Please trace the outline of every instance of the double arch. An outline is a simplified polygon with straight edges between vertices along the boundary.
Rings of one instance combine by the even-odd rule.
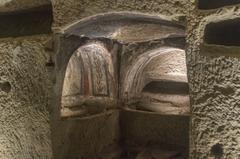
[[[60,103],[62,96],[64,81],[69,62],[76,52],[80,49],[90,45],[90,43],[97,48],[99,47],[106,52],[100,55],[93,55],[99,59],[104,59],[108,61],[109,65],[105,66],[110,68],[115,72],[109,73],[114,76],[112,81],[106,77],[105,82],[117,82],[110,87],[107,83],[106,86],[108,92],[103,95],[117,99],[118,96],[114,89],[119,90],[121,86],[119,88],[119,79],[121,79],[118,72],[121,64],[121,58],[119,58],[122,45],[134,44],[140,45],[143,43],[168,39],[185,38],[185,30],[183,26],[179,25],[164,17],[137,13],[121,12],[110,13],[102,14],[83,19],[61,30],[57,35],[57,44],[58,50],[56,56],[56,70],[57,78],[56,85],[57,105],[62,105]],[[164,47],[157,51],[154,51],[150,53],[151,58],[147,59],[146,64],[153,58],[158,56],[159,51],[168,51],[175,48],[166,48]],[[80,53],[82,58],[86,53]],[[137,76],[141,75],[140,70]],[[88,88],[92,88],[94,81],[90,87]],[[131,87],[127,85],[127,90]],[[92,93],[93,96],[99,96],[95,94]],[[86,87],[82,89],[86,91]],[[114,105],[117,103],[114,100]],[[132,76],[126,75],[130,78]],[[136,90],[137,93],[140,90]]]

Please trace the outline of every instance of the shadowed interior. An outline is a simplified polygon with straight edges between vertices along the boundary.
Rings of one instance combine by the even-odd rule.
[[[0,27],[0,37],[14,37],[31,35],[38,34],[43,34],[52,33],[51,28],[53,20],[52,7],[51,5],[45,5],[47,6],[42,6],[37,8],[33,8],[26,10],[17,11],[17,12],[0,13],[0,22],[1,20]]]
[[[221,7],[232,5],[235,5],[240,3],[240,0],[198,0],[198,8],[201,9],[215,9]]]
[[[205,31],[204,39],[206,43],[211,44],[221,45],[232,46],[240,46],[240,18],[236,18],[238,19],[227,20],[215,23],[211,23],[206,26]]]
[[[143,88],[143,92],[159,93],[174,94],[188,94],[189,92],[189,88],[188,83],[183,82],[167,81],[153,81],[148,84]]]

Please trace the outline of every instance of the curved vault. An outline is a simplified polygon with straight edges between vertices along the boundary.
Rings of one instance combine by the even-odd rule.
[[[106,38],[115,40],[121,43],[138,42],[148,41],[169,38],[176,38],[185,36],[185,30],[183,26],[176,24],[172,22],[168,19],[164,17],[148,15],[144,14],[137,13],[123,12],[116,12],[112,13],[107,13],[94,16],[86,18],[67,27],[63,32],[67,35],[75,35],[80,37],[97,38]]]
[[[189,102],[188,85],[186,64],[185,57],[185,51],[180,49],[168,47],[163,47],[145,53],[139,56],[133,63],[134,63],[129,69],[124,79],[123,86],[122,95],[123,99],[129,106],[131,108],[156,112],[167,114],[184,114],[189,113]]]
[[[64,82],[63,87],[61,104],[62,106],[61,113],[63,117],[68,116],[83,115],[101,113],[106,107],[110,107],[114,105],[114,97],[116,97],[113,65],[111,55],[102,43],[94,41],[86,44],[78,48],[73,54],[70,59],[66,70]]]

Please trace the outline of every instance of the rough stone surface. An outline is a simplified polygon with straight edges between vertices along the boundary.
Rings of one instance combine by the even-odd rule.
[[[175,16],[180,15],[185,15],[188,11],[189,1],[185,0],[143,0],[144,1],[138,0],[95,0],[91,1],[87,0],[71,0],[67,1],[63,0],[52,0],[54,15],[55,27],[60,27],[74,22],[86,17],[101,13],[121,11],[141,12],[144,13],[160,14],[164,15],[171,16],[175,13]]]
[[[1,114],[0,119],[0,158],[3,159],[48,159],[52,158],[51,142],[50,135],[50,119],[48,111],[48,92],[46,88],[49,83],[45,64],[47,61],[47,55],[44,49],[43,43],[50,37],[46,35],[11,39],[1,39],[0,43],[0,110]]]
[[[240,11],[238,7],[233,6],[220,9],[202,12],[193,9],[190,14],[188,20],[187,55],[187,59],[189,78],[192,109],[190,150],[192,159],[201,159],[206,158],[211,159],[215,158],[234,159],[240,157],[239,147],[240,141],[239,132],[240,134],[239,114],[240,110],[239,105],[239,89],[240,85],[239,66],[239,54],[231,55],[231,46],[226,52],[210,50],[210,52],[204,51],[200,46],[203,42],[204,32],[204,28],[210,21],[218,21],[222,19],[238,17]],[[216,155],[215,147],[217,147],[219,152],[224,152]],[[212,46],[216,49],[219,46]]]
[[[231,6],[221,9],[206,11],[199,11],[194,7],[196,2],[185,0],[146,0],[142,1],[138,0],[92,0],[52,0],[54,11],[54,17],[55,21],[54,26],[58,28],[74,22],[86,17],[105,12],[120,11],[130,11],[154,14],[161,14],[171,16],[174,18],[184,16],[188,14],[187,60],[189,81],[191,90],[192,117],[191,122],[191,140],[190,150],[192,159],[213,158],[219,157],[229,159],[239,158],[240,154],[239,150],[240,140],[239,135],[240,131],[239,118],[239,89],[240,85],[239,68],[239,55],[235,54],[230,54],[231,48],[226,49],[230,52],[217,52],[213,55],[199,47],[203,42],[203,34],[205,25],[214,20],[219,19],[239,17],[240,13],[239,7],[235,6]],[[1,64],[0,73],[0,109],[1,113],[0,120],[0,159],[13,159],[51,158],[51,143],[49,137],[49,119],[47,111],[47,86],[48,86],[46,69],[44,65],[46,58],[44,54],[42,42],[46,40],[47,36],[18,39],[3,39],[0,43],[0,60]],[[118,113],[106,114],[89,119],[81,120],[81,123],[77,120],[63,121],[59,118],[52,130],[60,135],[53,134],[54,148],[57,157],[62,158],[66,157],[93,158],[99,157],[98,152],[105,152],[105,146],[110,147],[116,143],[119,136],[117,124],[118,122]],[[146,120],[147,116],[139,117],[130,114],[128,118],[123,118],[129,125],[122,125],[130,129],[124,129],[125,141],[138,141],[133,138],[142,139],[146,139],[145,142],[154,141],[158,135],[157,131],[149,131],[152,130],[157,130],[162,133],[162,129],[159,130],[161,124],[154,119]],[[6,0],[1,2],[0,12],[7,12],[20,10],[42,5],[48,1],[26,1]],[[142,130],[146,130],[145,136],[137,137]],[[182,134],[188,135],[185,128]],[[74,147],[76,144],[83,147]],[[142,121],[150,123],[142,124]],[[146,125],[148,129],[141,127]],[[132,121],[130,117],[135,117]],[[150,126],[155,124],[155,128]],[[190,14],[187,13],[190,8]],[[177,129],[175,129],[169,132],[173,132]],[[145,143],[140,140],[139,143]],[[146,136],[153,139],[146,138]]]

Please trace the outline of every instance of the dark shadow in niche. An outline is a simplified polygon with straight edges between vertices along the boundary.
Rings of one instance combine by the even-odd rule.
[[[0,82],[0,90],[4,92],[9,93],[11,90],[11,84],[9,82],[5,81],[4,82]]]
[[[159,93],[174,94],[189,94],[189,88],[188,83],[183,82],[167,81],[153,81],[148,84],[143,88],[143,92]]]
[[[223,149],[221,144],[217,143],[218,144],[213,145],[211,149],[211,153],[213,156],[217,158],[221,158],[223,155]]]
[[[227,20],[215,23],[211,23],[206,26],[204,36],[205,43],[210,44],[220,45],[229,46],[240,46],[240,18],[237,19]]]
[[[37,8],[33,8],[31,9],[13,12],[3,13],[0,14],[0,22],[1,20],[0,27],[0,37],[14,37],[30,35],[51,33],[51,27],[53,19],[52,9],[52,5],[45,5],[47,6],[42,6]]]
[[[205,10],[210,9],[216,9],[221,7],[233,5],[240,4],[240,0],[198,0],[198,8],[201,9]]]

